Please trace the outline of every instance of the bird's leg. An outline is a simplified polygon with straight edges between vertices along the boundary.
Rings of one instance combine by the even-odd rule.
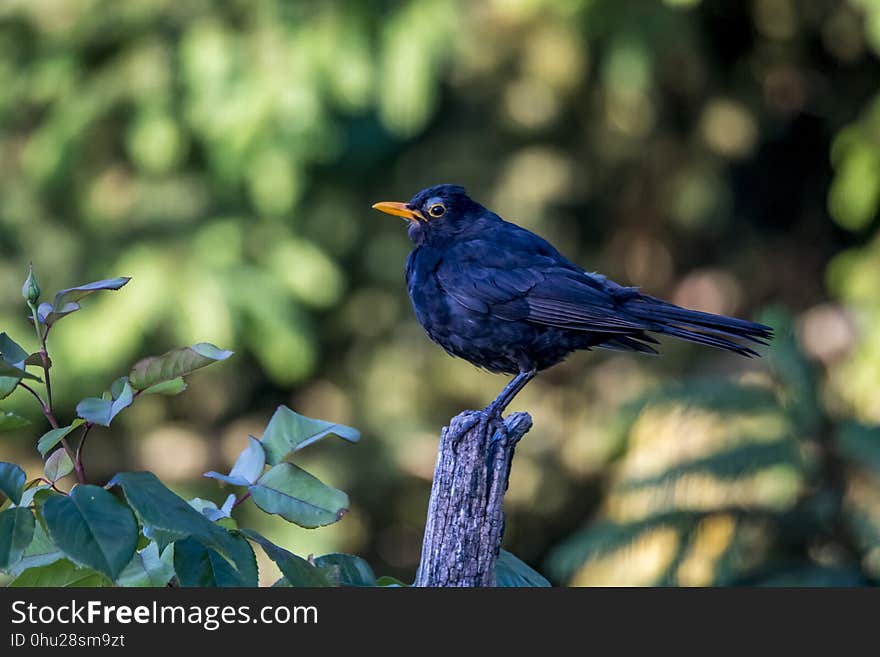
[[[534,378],[537,373],[535,369],[527,371],[522,371],[507,385],[501,393],[484,411],[490,419],[500,419],[503,412],[514,398],[525,386],[530,381]]]
[[[497,433],[506,431],[502,418],[502,413],[514,398],[536,374],[536,370],[521,372],[508,384],[497,398],[482,411],[472,412],[470,416],[457,430],[452,439],[454,445],[458,443],[464,436],[478,426],[478,434],[483,435],[489,434],[490,439]]]

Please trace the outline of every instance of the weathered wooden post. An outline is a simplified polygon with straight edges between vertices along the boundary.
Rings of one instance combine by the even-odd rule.
[[[503,502],[516,445],[533,424],[529,413],[513,413],[503,420],[503,426],[480,420],[480,414],[468,411],[457,415],[442,431],[429,506],[420,564],[414,585],[428,587],[485,587],[495,585],[495,566],[504,533],[504,517]]]

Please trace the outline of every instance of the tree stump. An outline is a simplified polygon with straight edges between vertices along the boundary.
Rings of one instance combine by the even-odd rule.
[[[533,424],[529,413],[512,413],[501,423],[488,422],[484,413],[467,411],[456,416],[442,431],[430,500],[420,564],[414,585],[422,587],[486,587],[495,585],[495,566],[504,533],[504,519],[503,502],[516,445]]]

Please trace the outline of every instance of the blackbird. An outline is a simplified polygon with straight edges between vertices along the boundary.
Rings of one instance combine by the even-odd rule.
[[[624,287],[599,274],[588,272],[561,255],[550,243],[533,233],[507,221],[468,197],[463,187],[446,184],[421,190],[408,203],[380,202],[371,207],[408,220],[408,233],[415,246],[406,261],[406,282],[416,316],[430,338],[451,354],[493,372],[517,375],[485,412],[497,419],[516,394],[539,372],[558,363],[575,350],[601,348],[657,354],[655,334],[666,335],[752,357],[758,353],[736,340],[766,345],[773,335],[770,327],[739,319],[691,310],[641,293],[637,287]]]

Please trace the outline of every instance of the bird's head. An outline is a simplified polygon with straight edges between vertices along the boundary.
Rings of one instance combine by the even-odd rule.
[[[409,223],[409,235],[414,242],[418,243],[435,238],[457,235],[472,225],[474,221],[487,212],[484,208],[469,198],[462,186],[444,184],[431,187],[418,192],[409,202],[380,202],[371,206],[376,210],[406,219]]]

